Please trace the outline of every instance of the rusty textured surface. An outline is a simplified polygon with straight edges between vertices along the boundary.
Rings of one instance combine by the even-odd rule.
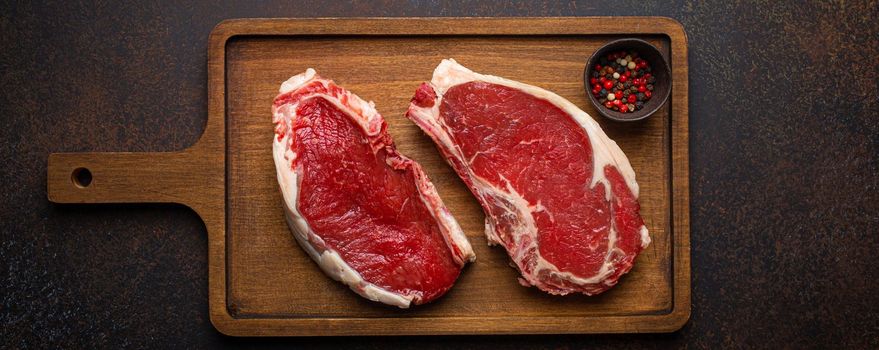
[[[722,346],[816,348],[879,348],[879,273],[872,260],[879,247],[879,60],[879,4],[874,1],[834,2],[738,2],[649,4],[639,1],[580,3],[391,1],[346,3],[328,2],[323,6],[278,1],[252,5],[149,3],[5,3],[0,6],[0,121],[0,178],[4,180],[0,206],[0,347],[249,347],[262,344],[270,347],[439,348],[452,345],[465,348],[606,348],[679,347],[714,348]],[[660,335],[354,338],[324,339],[237,339],[221,336],[210,324],[207,311],[206,237],[203,225],[193,212],[177,206],[58,206],[46,200],[46,157],[52,151],[159,151],[180,149],[196,141],[206,117],[206,44],[211,28],[222,19],[235,17],[318,16],[558,16],[562,15],[664,15],[682,21],[690,39],[693,310],[691,321],[678,333]]]

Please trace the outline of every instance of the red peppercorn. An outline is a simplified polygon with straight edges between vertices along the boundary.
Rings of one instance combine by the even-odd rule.
[[[611,110],[620,111],[624,113],[634,112],[643,108],[644,103],[652,97],[652,91],[648,87],[648,82],[653,81],[655,77],[648,72],[650,65],[648,61],[644,59],[634,51],[622,50],[605,54],[601,60],[607,64],[595,64],[588,85],[597,99],[603,99],[602,105]],[[628,56],[627,65],[623,66],[613,62]],[[606,94],[612,94],[616,96],[613,101],[607,100]],[[601,95],[604,90],[605,95]]]

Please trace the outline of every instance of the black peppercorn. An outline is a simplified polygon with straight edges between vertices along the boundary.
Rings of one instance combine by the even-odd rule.
[[[625,52],[620,51],[600,57],[595,69],[592,73],[590,83],[592,87],[591,92],[604,108],[615,110],[625,113],[642,109],[652,93],[657,79],[647,74],[652,71],[647,62],[639,57],[638,53],[633,51]],[[610,95],[614,96],[613,100],[609,99]]]

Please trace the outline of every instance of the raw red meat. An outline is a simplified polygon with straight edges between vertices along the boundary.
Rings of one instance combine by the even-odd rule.
[[[490,244],[500,244],[505,248],[522,275],[520,282],[526,286],[532,285],[552,294],[584,293],[590,295],[600,293],[615,285],[620,277],[631,269],[634,259],[651,241],[639,213],[638,186],[629,161],[614,141],[610,140],[591,117],[568,101],[544,89],[497,77],[475,73],[451,60],[445,60],[436,68],[431,83],[421,84],[406,115],[433,139],[444,156],[480,202],[486,215],[486,234]]]
[[[417,163],[398,153],[386,129],[386,124],[372,102],[368,103],[330,81],[320,78],[312,68],[283,82],[272,108],[275,131],[273,150],[278,179],[284,199],[287,221],[298,242],[329,276],[344,283],[363,297],[403,308],[437,299],[451,288],[465,263],[474,259],[473,252],[461,229],[438,197],[434,187]]]

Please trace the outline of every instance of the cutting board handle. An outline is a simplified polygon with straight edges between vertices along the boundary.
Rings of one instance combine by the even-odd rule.
[[[193,195],[202,191],[197,190],[205,185],[204,178],[198,171],[199,161],[195,152],[187,150],[179,152],[132,153],[56,153],[48,155],[47,188],[49,200],[56,203],[178,203],[188,205],[192,203]]]

